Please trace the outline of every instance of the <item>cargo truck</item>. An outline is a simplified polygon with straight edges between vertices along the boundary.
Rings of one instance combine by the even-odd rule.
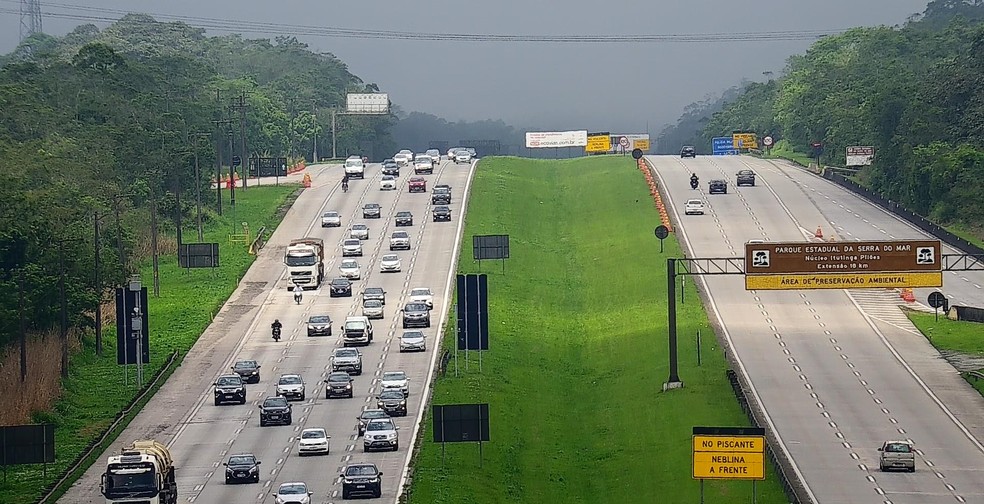
[[[100,489],[108,504],[140,503],[145,504],[177,504],[177,487],[175,479],[175,469],[172,457],[166,445],[154,440],[137,440],[122,449],[119,455],[112,455],[108,458],[106,470],[101,479]]]
[[[296,284],[306,289],[320,286],[324,278],[324,244],[323,239],[309,237],[292,240],[286,249],[284,261],[288,271],[288,283],[287,288],[291,289]]]

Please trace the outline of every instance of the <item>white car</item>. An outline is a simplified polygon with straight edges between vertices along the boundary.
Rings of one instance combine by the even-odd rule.
[[[341,218],[339,213],[335,211],[328,211],[323,214],[322,219],[322,227],[341,227]]]
[[[339,271],[341,276],[350,280],[357,280],[361,278],[361,268],[358,262],[354,259],[343,259],[339,266]]]
[[[396,190],[396,180],[394,176],[390,175],[385,175],[381,177],[380,186],[380,190]]]
[[[380,319],[384,318],[384,307],[381,301],[371,299],[363,301],[362,315],[370,319]]]
[[[704,206],[703,202],[699,199],[688,199],[685,205],[685,214],[688,215],[697,214],[704,215]]]
[[[399,352],[416,351],[426,351],[426,343],[424,333],[421,331],[406,331],[401,335]]]
[[[388,449],[394,451],[399,451],[399,445],[398,432],[399,429],[391,418],[380,418],[376,419],[370,419],[366,425],[364,437],[364,452],[367,452],[378,449]]]
[[[404,371],[384,371],[380,381],[382,390],[391,389],[401,390],[406,398],[409,396],[409,378]]]
[[[305,400],[305,385],[300,375],[296,374],[282,374],[279,379],[276,388],[276,394],[289,400],[294,399],[302,401]]]
[[[317,454],[329,454],[330,450],[329,443],[330,437],[324,428],[307,428],[303,430],[298,438],[298,455]]]
[[[399,256],[395,254],[386,254],[381,257],[380,262],[380,272],[384,273],[387,272],[400,272],[402,268],[402,262]]]
[[[275,497],[275,504],[310,504],[312,492],[310,492],[306,484],[302,482],[287,482],[281,484],[277,492],[272,495]]]
[[[429,288],[413,288],[410,293],[410,303],[422,303],[426,304],[429,308],[433,308],[433,294]]]
[[[389,246],[389,251],[398,250],[410,250],[411,246],[409,233],[401,230],[399,231],[394,231],[391,235]]]
[[[449,160],[454,161],[455,159],[456,152],[462,148],[459,147],[451,147],[447,152],[447,156]]]
[[[342,248],[342,257],[355,256],[362,256],[363,254],[362,241],[357,238],[351,238],[343,241]]]
[[[424,153],[431,157],[433,164],[438,165],[441,161],[441,152],[437,149],[429,149]]]
[[[414,161],[414,173],[418,174],[427,173],[433,173],[434,165],[433,160],[427,155],[423,154],[419,154]]]
[[[370,236],[368,226],[364,224],[354,224],[350,231],[350,238],[356,238],[362,240],[368,240]]]
[[[407,149],[405,149],[398,152],[393,158],[399,166],[404,165],[408,165],[413,159],[413,152]]]
[[[456,164],[463,163],[471,163],[472,157],[470,153],[466,150],[460,150],[456,152],[454,160]]]

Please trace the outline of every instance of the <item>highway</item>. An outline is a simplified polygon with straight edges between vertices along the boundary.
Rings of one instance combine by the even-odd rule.
[[[380,165],[367,165],[365,180],[351,180],[348,193],[340,191],[341,167],[318,164],[307,169],[313,178],[313,186],[302,193],[235,291],[176,372],[113,445],[112,452],[133,439],[155,439],[169,444],[176,461],[179,501],[208,503],[249,502],[273,502],[271,495],[282,482],[304,481],[314,493],[312,503],[341,501],[340,470],[349,462],[373,461],[383,473],[383,502],[395,502],[425,398],[425,386],[437,360],[438,338],[449,306],[450,274],[456,259],[467,189],[475,166],[444,161],[426,178],[428,192],[411,194],[406,191],[412,167],[402,167],[396,191],[379,191]],[[305,291],[302,303],[296,306],[288,289],[282,255],[289,240],[309,236],[324,238],[326,282],[338,275],[342,241],[352,223],[367,223],[371,238],[364,242],[364,256],[359,258],[363,278],[353,282],[353,297],[329,298],[328,288]],[[366,287],[383,287],[386,292],[385,319],[373,321],[375,339],[363,351],[364,375],[354,377],[355,395],[352,399],[325,399],[323,380],[332,350],[341,346],[339,326],[347,315],[361,315],[361,291]],[[411,379],[407,416],[394,419],[401,430],[399,451],[363,454],[356,418],[365,407],[375,407],[378,377],[388,370],[405,370]],[[427,353],[399,353],[398,340],[402,330],[400,309],[413,287],[429,287],[435,295],[431,329],[423,329],[427,338]],[[283,373],[301,373],[307,386],[305,402],[293,402],[293,425],[259,427],[259,402],[275,393],[276,378]],[[212,405],[212,384],[217,375],[228,373],[233,361],[252,358],[261,364],[261,383],[247,386],[246,405]],[[262,462],[259,484],[225,485],[222,464],[230,454],[253,452]],[[99,477],[105,466],[105,453],[59,502],[75,504],[105,502],[98,491]],[[412,250],[401,252],[403,272],[380,274],[378,259],[388,251],[388,237],[395,228],[411,232]],[[297,435],[307,427],[325,427],[330,437],[331,454],[298,458]],[[431,222],[430,188],[439,182],[453,187],[452,222]],[[334,322],[332,337],[307,337],[305,325],[309,315],[329,314]],[[321,213],[331,210],[342,213],[342,228],[321,228]],[[414,226],[396,228],[392,216],[403,209],[413,212]],[[362,205],[372,202],[382,205],[381,219],[362,219]],[[270,325],[275,318],[283,322],[283,339],[277,343],[270,337]]]
[[[719,324],[733,357],[751,382],[751,394],[765,407],[769,426],[781,436],[781,449],[789,455],[815,501],[822,504],[861,503],[925,504],[984,501],[984,401],[908,322],[898,309],[898,295],[892,290],[745,291],[742,276],[703,276],[698,280],[709,301],[712,321]],[[924,234],[834,185],[794,167],[748,157],[701,157],[650,156],[685,248],[689,257],[743,257],[745,242],[753,238],[775,241],[805,241],[821,225],[825,239],[863,240],[922,238]],[[918,451],[916,473],[880,473],[876,448],[887,439],[912,439]],[[981,281],[978,273],[947,274],[944,289],[956,298],[971,299]],[[748,167],[758,174],[756,187],[734,187],[735,172]],[[695,196],[705,201],[705,215],[683,216],[684,201]],[[721,177],[729,182],[728,195],[706,195],[707,181]],[[688,179],[692,172],[701,177],[699,191],[690,190]]]

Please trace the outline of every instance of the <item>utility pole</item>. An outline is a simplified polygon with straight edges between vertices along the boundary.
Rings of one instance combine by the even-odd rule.
[[[337,138],[336,119],[337,113],[335,110],[331,110],[331,118],[332,140],[332,158],[337,160],[337,147],[336,136]]]
[[[241,151],[240,156],[244,167],[243,188],[246,189],[248,185],[248,152],[246,138],[246,111],[247,107],[246,100],[246,93],[244,89],[230,107],[231,111],[230,117],[234,117],[234,114],[238,114],[240,140],[241,144],[240,147]]]
[[[210,135],[207,133],[196,133],[194,137],[195,141],[193,146],[194,158],[195,179],[196,199],[196,224],[199,243],[203,242],[202,207],[201,192],[201,178],[199,158],[199,140]]]
[[[102,356],[102,316],[101,307],[103,290],[101,285],[100,244],[100,236],[99,225],[101,217],[97,209],[94,213],[94,290],[96,294],[95,319],[95,332],[96,352],[97,356]]]
[[[183,242],[182,227],[183,226],[182,217],[183,210],[181,204],[181,178],[176,170],[174,175],[175,193],[175,202],[176,238],[179,248]]]
[[[19,273],[19,289],[18,302],[19,324],[20,354],[20,374],[22,383],[26,381],[27,371],[26,331],[26,324],[24,312],[24,294],[25,286],[24,271],[22,267]]]
[[[67,342],[68,329],[67,300],[65,290],[64,244],[78,241],[76,238],[58,240],[59,262],[59,281],[60,315],[61,361],[61,377],[68,377],[69,357],[68,340]]]
[[[235,207],[235,197],[236,179],[235,181],[236,168],[232,159],[230,159],[230,207]],[[234,151],[234,133],[231,127],[228,132],[229,151],[231,155]]]
[[[160,292],[159,283],[159,262],[158,239],[157,210],[157,204],[156,191],[151,187],[151,227],[152,234],[151,238],[152,242],[153,285],[154,297],[158,297]]]
[[[313,139],[313,155],[312,164],[318,164],[318,152],[317,148],[318,132],[317,111],[316,104],[312,102],[312,114],[314,122]]]

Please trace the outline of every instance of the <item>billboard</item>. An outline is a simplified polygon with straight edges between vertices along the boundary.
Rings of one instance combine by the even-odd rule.
[[[347,96],[346,108],[348,113],[353,114],[385,114],[389,113],[389,103],[388,94],[384,93],[349,93]]]
[[[734,149],[759,149],[757,135],[754,133],[734,133],[732,136]]]
[[[846,166],[871,166],[874,155],[874,146],[850,146],[846,148]]]
[[[548,132],[526,132],[526,148],[532,148],[571,147],[583,147],[587,146],[587,130],[578,130],[576,131]]]
[[[734,146],[734,141],[732,137],[716,137],[712,139],[712,155],[718,156],[721,155],[735,155],[739,153]]]
[[[587,139],[587,144],[584,151],[591,153],[601,153],[610,151],[612,146],[610,132],[603,132],[601,133],[589,133]]]

